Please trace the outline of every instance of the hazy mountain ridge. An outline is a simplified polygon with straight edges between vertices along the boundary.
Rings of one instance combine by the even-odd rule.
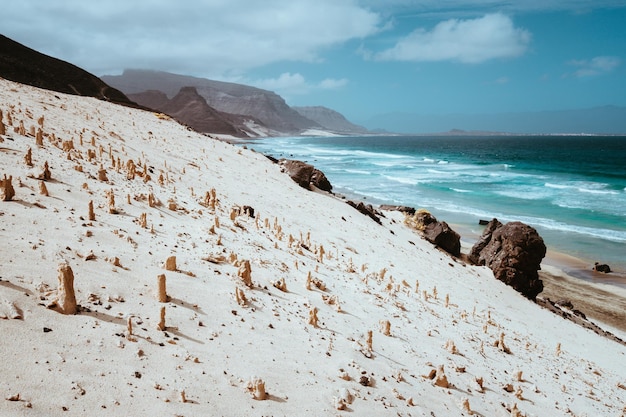
[[[323,106],[306,106],[300,107],[294,106],[292,108],[305,117],[316,122],[324,128],[336,133],[346,133],[350,134],[359,133],[365,134],[370,132],[365,127],[354,124],[346,119],[341,113]]]
[[[129,94],[137,93],[151,90],[158,90],[164,92],[168,97],[172,97],[183,87],[195,87],[197,91],[206,101],[209,105],[219,111],[232,114],[251,116],[257,119],[268,128],[274,131],[287,134],[296,134],[307,129],[320,128],[318,124],[306,118],[286,104],[283,98],[272,92],[245,85],[218,81],[157,71],[141,70],[125,70],[123,74],[118,76],[102,76],[102,80]]]
[[[239,137],[258,137],[257,131],[249,129],[248,125],[259,125],[260,123],[252,117],[248,116],[235,115],[221,112],[208,105],[205,99],[199,95],[195,87],[184,87],[170,100],[163,91],[152,90],[128,95],[136,102],[167,114],[199,132],[206,133],[224,134]]]

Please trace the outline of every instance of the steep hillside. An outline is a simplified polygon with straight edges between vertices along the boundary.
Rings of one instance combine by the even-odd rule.
[[[358,133],[365,134],[370,132],[366,128],[352,123],[345,118],[342,114],[334,110],[321,106],[312,106],[310,107],[294,107],[292,108],[305,117],[316,122],[325,129],[335,133],[357,134]]]
[[[404,225],[400,212],[388,212],[379,225],[335,196],[304,190],[261,154],[206,137],[160,115],[88,98],[50,92],[0,79],[0,119],[6,132],[0,135],[0,347],[0,416],[335,416],[614,416],[623,416],[626,385],[626,347],[546,311],[495,279],[488,268],[472,266],[444,254]]]
[[[320,128],[318,124],[304,117],[288,106],[282,98],[275,93],[257,88],[239,84],[223,82],[163,72],[142,70],[125,70],[123,74],[118,76],[101,76],[103,80],[128,94],[140,93],[149,90],[158,90],[163,92],[169,97],[173,97],[183,87],[191,86],[196,88],[198,92],[210,106],[222,112],[241,115],[251,116],[257,119],[268,128],[280,133],[298,133],[309,128]]]
[[[76,66],[64,61],[45,55],[12,40],[0,34],[0,77],[25,84],[58,92],[83,96],[87,96],[131,106],[136,105],[122,93],[106,84],[99,78]]]
[[[199,95],[195,87],[184,87],[170,100],[163,92],[152,90],[135,94],[129,94],[130,98],[140,104],[163,112],[173,117],[177,120],[189,126],[198,132],[228,135],[236,137],[256,137],[258,130],[263,128],[259,122],[248,116],[234,115],[218,111],[207,104],[205,99]],[[257,130],[252,130],[253,125]]]

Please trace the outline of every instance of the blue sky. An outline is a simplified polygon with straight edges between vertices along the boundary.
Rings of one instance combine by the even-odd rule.
[[[147,68],[253,85],[280,93],[290,105],[322,105],[338,110],[355,122],[363,122],[374,116],[392,112],[415,113],[425,115],[495,113],[585,108],[606,105],[626,106],[626,1],[590,0],[386,0],[213,0],[176,2],[169,0],[111,0],[104,2],[83,1],[9,0],[0,14],[0,33],[40,51],[68,61],[98,75],[117,75],[125,68]]]

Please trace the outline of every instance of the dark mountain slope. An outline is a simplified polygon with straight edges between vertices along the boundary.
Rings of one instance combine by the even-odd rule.
[[[24,84],[58,92],[76,95],[96,97],[96,98],[130,106],[136,107],[136,104],[120,91],[111,87],[94,75],[70,63],[46,55],[27,47],[0,34],[0,76],[6,79]]]
[[[170,101],[164,92],[152,90],[135,94],[129,94],[130,98],[140,104],[160,111],[169,115],[184,124],[199,132],[206,133],[226,134],[238,137],[252,137],[259,136],[247,126],[260,125],[258,121],[251,117],[229,114],[220,112],[208,105],[205,99],[199,95],[195,87],[183,87]]]
[[[219,111],[232,114],[251,116],[259,120],[264,126],[277,132],[286,133],[298,133],[309,128],[321,128],[317,123],[303,116],[287,105],[283,98],[273,92],[245,85],[218,81],[157,71],[141,70],[125,70],[123,74],[118,76],[103,76],[102,80],[128,94],[138,93],[150,90],[158,90],[163,92],[169,97],[173,97],[181,88],[189,86],[196,88],[198,93],[204,98],[209,105]]]

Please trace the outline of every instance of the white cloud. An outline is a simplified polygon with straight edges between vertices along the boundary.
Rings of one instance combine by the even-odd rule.
[[[251,80],[237,81],[275,92],[283,96],[289,96],[306,94],[314,90],[332,90],[341,88],[347,84],[348,80],[344,78],[340,79],[327,78],[318,83],[313,83],[309,82],[299,73],[291,73],[287,72],[282,74],[277,78],[273,78],[257,80]]]
[[[611,72],[621,64],[621,60],[617,57],[613,56],[600,56],[587,60],[572,60],[567,64],[580,68],[571,75],[580,78],[605,74]]]
[[[348,84],[348,79],[344,78],[340,79],[336,79],[328,78],[323,80],[319,83],[319,87],[322,89],[329,90],[334,90],[343,87]]]
[[[392,9],[398,12],[406,12],[425,13],[431,16],[438,15],[442,16],[453,13],[458,17],[461,10],[469,15],[488,10],[499,10],[507,13],[555,11],[587,12],[591,10],[605,8],[619,8],[624,7],[624,3],[614,0],[478,0],[386,0],[382,2],[378,0],[361,0],[362,4],[382,12]]]
[[[268,90],[281,93],[282,92],[287,92],[290,94],[305,94],[310,90],[310,86],[302,75],[298,73],[293,74],[291,73],[283,73],[277,78],[264,79],[253,81],[249,81],[249,83],[257,87]]]
[[[360,39],[379,32],[381,20],[378,14],[358,5],[356,0],[300,0],[294,1],[272,0],[186,0],[181,2],[168,0],[109,0],[102,2],[75,0],[54,1],[20,0],[5,5],[0,16],[0,26],[4,35],[35,49],[71,62],[97,74],[118,72],[125,68],[150,68],[205,76],[216,75],[240,74],[250,69],[282,61],[319,61],[323,50],[354,39]]]
[[[510,18],[500,13],[486,15],[480,18],[466,20],[452,19],[444,21],[438,24],[430,31],[420,28],[398,41],[394,47],[374,55],[376,60],[407,61],[457,61],[465,63],[478,63],[497,58],[515,57],[524,54],[532,36],[527,30],[516,28]]]

